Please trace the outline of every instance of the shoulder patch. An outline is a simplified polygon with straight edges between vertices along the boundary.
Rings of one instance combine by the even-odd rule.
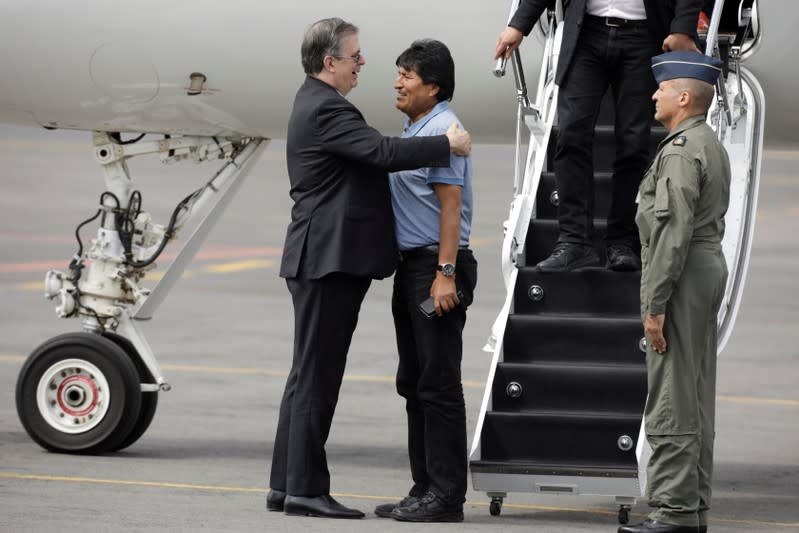
[[[681,135],[677,137],[676,137],[672,143],[672,145],[677,146],[683,146],[687,143],[686,142],[687,139],[685,135]]]

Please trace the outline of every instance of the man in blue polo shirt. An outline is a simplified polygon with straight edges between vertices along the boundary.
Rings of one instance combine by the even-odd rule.
[[[467,306],[471,303],[477,276],[477,263],[468,247],[472,214],[472,167],[470,157],[452,156],[450,168],[428,168],[390,173],[390,183],[400,260],[394,279],[392,305],[399,357],[396,385],[398,393],[407,400],[408,448],[413,485],[408,496],[399,502],[380,505],[374,510],[378,516],[417,522],[445,522],[462,521],[467,482],[466,420],[461,374],[462,338]],[[439,135],[458,119],[448,106],[454,90],[454,63],[448,48],[438,40],[417,40],[397,58],[396,107],[407,115],[402,137]],[[429,299],[429,316],[421,311],[420,304]]]

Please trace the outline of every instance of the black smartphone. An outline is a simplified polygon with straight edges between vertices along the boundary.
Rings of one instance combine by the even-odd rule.
[[[419,308],[423,315],[429,318],[436,316],[435,309],[435,303],[432,297],[428,297],[427,299],[420,303]],[[463,293],[458,290],[457,295],[460,302],[463,298]]]
[[[420,303],[419,308],[422,314],[428,318],[432,318],[435,314],[435,303],[433,297],[428,297],[427,299]]]

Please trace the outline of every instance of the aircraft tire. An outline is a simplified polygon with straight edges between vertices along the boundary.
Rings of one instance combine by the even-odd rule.
[[[130,434],[117,446],[111,451],[118,451],[128,447],[134,443],[145,433],[153,419],[155,414],[158,402],[158,392],[152,391],[141,391],[141,407],[138,418],[134,427]],[[127,338],[112,332],[104,332],[102,335],[110,340],[125,351],[128,356],[134,363],[137,369],[141,383],[155,383],[154,379],[142,361],[136,349],[131,342]]]
[[[16,387],[16,407],[21,422],[32,439],[45,449],[53,452],[79,454],[98,454],[117,449],[133,431],[138,421],[142,405],[142,397],[138,370],[125,351],[112,341],[94,333],[67,333],[48,340],[33,351],[21,368]]]

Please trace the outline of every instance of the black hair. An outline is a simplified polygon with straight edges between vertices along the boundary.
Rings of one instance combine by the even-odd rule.
[[[436,97],[439,102],[452,99],[455,85],[454,62],[449,49],[442,42],[432,39],[421,39],[415,41],[397,57],[396,66],[418,73],[424,84],[434,83],[440,87]]]

